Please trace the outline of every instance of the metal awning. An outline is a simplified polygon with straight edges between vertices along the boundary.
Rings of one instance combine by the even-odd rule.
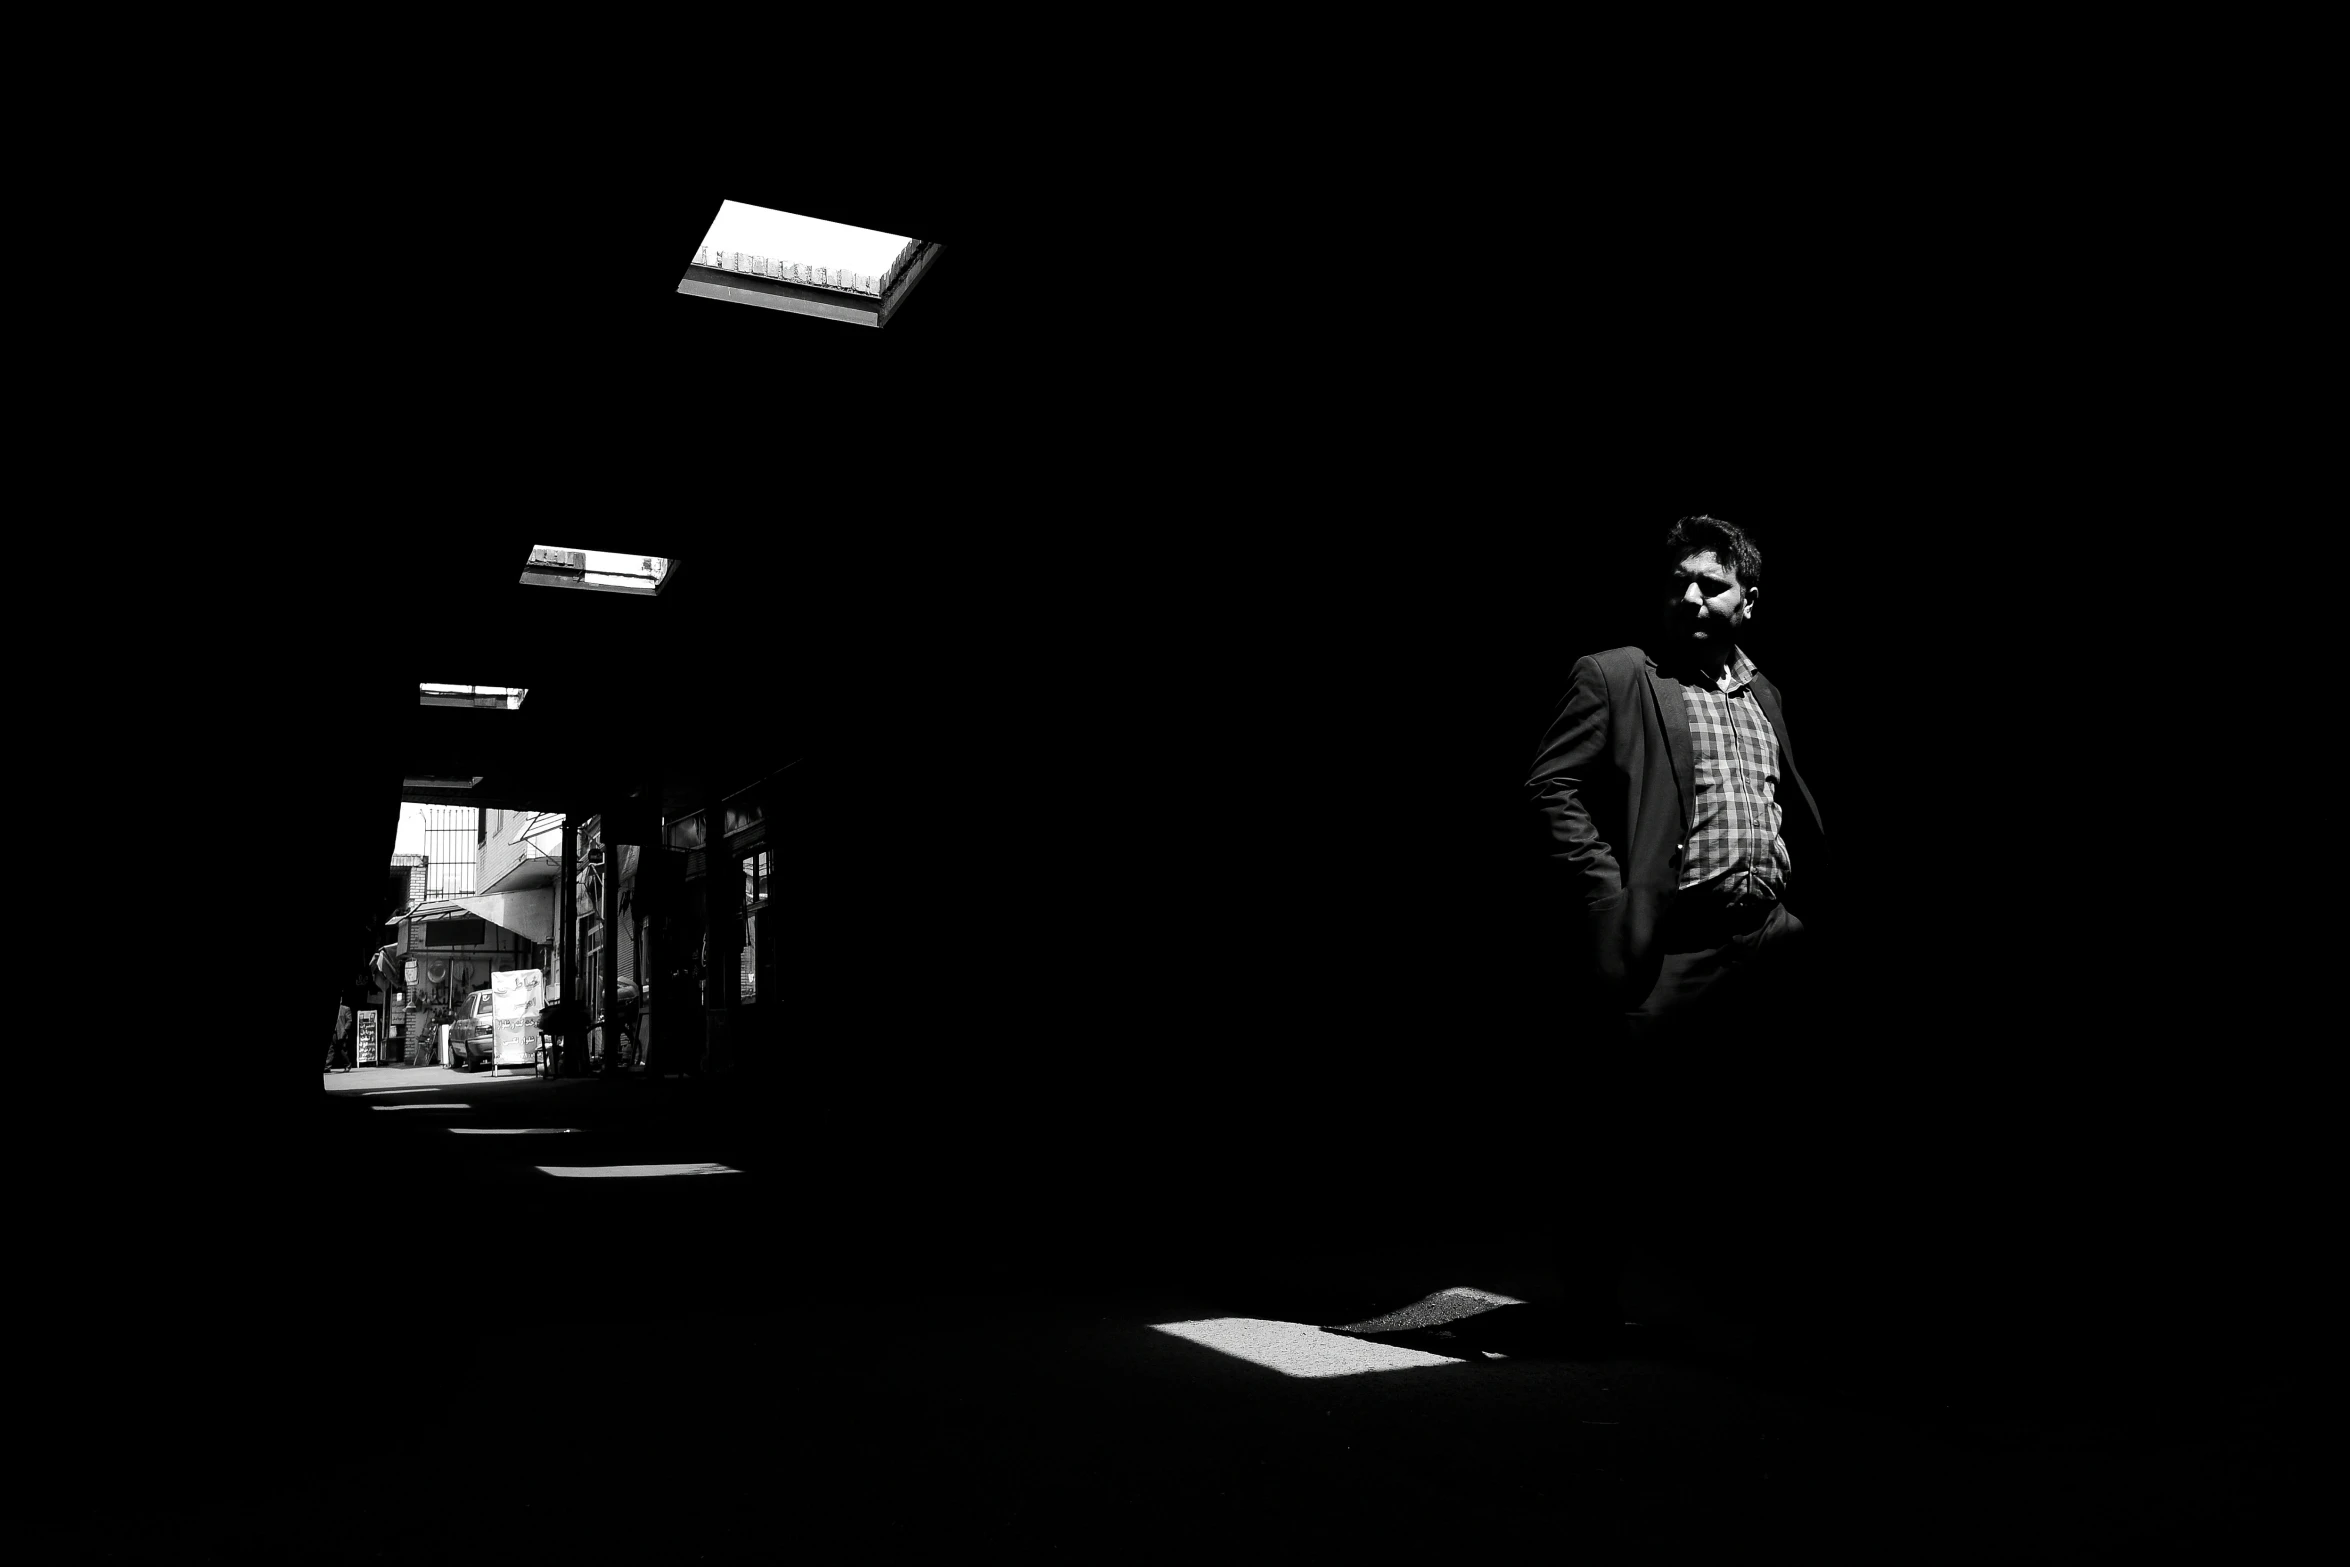
[[[407,921],[428,922],[448,919],[485,917],[467,906],[464,899],[444,899],[417,906],[403,914],[386,921],[386,925],[397,925]]]
[[[532,942],[545,943],[554,940],[556,918],[553,887],[456,899],[457,910],[519,935]]]
[[[449,898],[422,905],[386,924],[425,923],[461,919],[477,919],[540,944],[553,940],[555,923],[554,888],[547,887],[502,894]]]

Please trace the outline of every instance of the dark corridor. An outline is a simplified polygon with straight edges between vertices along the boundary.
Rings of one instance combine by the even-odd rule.
[[[849,1559],[2279,1560],[2310,1484],[2320,1028],[2304,867],[2262,849],[2306,797],[2247,758],[2305,751],[2283,670],[2305,668],[2209,519],[2302,515],[2254,459],[2262,420],[2187,416],[2127,335],[1943,244],[1943,199],[1894,212],[1915,176],[1797,190],[1714,157],[1587,179],[1562,217],[1553,126],[1530,109],[1439,166],[1366,147],[1300,193],[1287,129],[1074,145],[1034,164],[982,105],[909,122],[854,166],[785,159],[600,88],[524,108],[450,108],[443,131],[354,127],[309,185],[282,183],[249,232],[290,210],[400,283],[356,302],[223,280],[268,367],[268,452],[237,460],[239,525],[167,576],[132,580],[99,533],[62,539],[77,619],[38,633],[45,658],[141,649],[21,765],[66,768],[98,798],[45,807],[46,886],[85,887],[148,824],[185,838],[268,809],[271,885],[215,907],[109,883],[87,913],[115,958],[39,1055],[43,1560],[758,1560],[840,1540]],[[1533,1303],[1596,1198],[1578,1153],[1612,1121],[1608,1064],[1565,1021],[1551,914],[1529,873],[1523,783],[1579,656],[1633,642],[1653,536],[1710,509],[1768,542],[1771,608],[1752,651],[1784,691],[1831,842],[1820,1004],[1666,1075],[1657,1163],[1617,1178],[1678,1186],[1632,1309],[1687,1329],[1649,1356],[1441,1354],[1304,1337],[1459,1285]],[[689,1077],[416,1084],[315,1075],[335,999],[371,947],[398,810],[415,776],[504,809],[636,813],[659,827],[793,768],[771,809],[755,1025]],[[1507,296],[1327,263],[1296,290],[1205,288],[1167,214],[1348,234],[1400,200],[1574,224]],[[885,330],[677,296],[684,258],[722,196],[917,233],[945,247]],[[282,1007],[188,1008],[183,921],[263,917],[288,930]],[[678,578],[652,599],[522,585],[534,544],[665,553]],[[529,157],[589,268],[522,246],[451,263],[452,238],[503,233]],[[523,687],[519,710],[419,707],[417,684]],[[1704,197],[1759,258],[1733,270],[1685,227]],[[413,220],[387,227],[329,192],[360,173]],[[675,929],[741,943],[715,901],[680,904]]]

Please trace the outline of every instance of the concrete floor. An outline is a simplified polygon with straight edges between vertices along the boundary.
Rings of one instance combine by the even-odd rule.
[[[2087,1394],[2042,1367],[1960,1384],[1908,1365],[1832,1365],[1816,1352],[1717,1364],[1633,1360],[1448,1359],[1309,1332],[1455,1284],[1535,1300],[1551,1287],[1538,1237],[1397,1230],[1220,1255],[1177,1252],[1135,1268],[1136,1247],[1088,1247],[1082,1206],[1062,1225],[1005,1215],[1006,1236],[1061,1235],[1058,1247],[941,1246],[921,1217],[948,1201],[935,1184],[877,1197],[872,1168],[795,1156],[789,1140],[713,1108],[689,1082],[558,1082],[390,1068],[330,1075],[318,1123],[243,1149],[239,1207],[208,1195],[161,1229],[103,1345],[64,1370],[72,1392],[54,1448],[72,1482],[41,1560],[632,1562],[841,1559],[1074,1561],[1553,1559],[2012,1562],[2282,1559],[2303,1477],[2288,1371],[2249,1353],[2147,1364],[2134,1398]]]

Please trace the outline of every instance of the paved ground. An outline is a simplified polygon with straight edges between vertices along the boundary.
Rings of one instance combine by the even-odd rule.
[[[634,1562],[831,1559],[1072,1561],[1558,1559],[1994,1562],[2279,1559],[2301,1479],[2289,1380],[2253,1355],[2145,1365],[2137,1399],[2093,1395],[2030,1367],[1970,1388],[1799,1356],[1744,1365],[1441,1357],[1312,1332],[1455,1284],[1531,1300],[1550,1288],[1537,1238],[1507,1233],[1373,1233],[1223,1254],[1089,1246],[1079,1180],[1028,1187],[1030,1202],[1073,1201],[1057,1249],[990,1245],[985,1214],[930,1177],[894,1195],[852,1154],[795,1160],[790,1139],[721,1112],[697,1083],[556,1081],[389,1068],[331,1075],[321,1125],[253,1150],[244,1211],[194,1213],[155,1253],[104,1362],[77,1367],[76,1417],[58,1439],[93,1485],[46,1560]],[[1045,1233],[1034,1209],[997,1218],[1006,1237]],[[943,1213],[966,1232],[952,1245],[922,1216]]]

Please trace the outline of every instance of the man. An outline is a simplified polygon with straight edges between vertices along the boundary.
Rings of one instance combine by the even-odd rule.
[[[348,1054],[346,1042],[353,1023],[353,1013],[348,1003],[339,1001],[334,1034],[326,1060],[325,1071],[330,1073],[337,1069],[338,1059],[347,1062],[343,1069],[348,1070],[347,1060]]]
[[[1733,523],[1699,515],[1673,524],[1658,557],[1657,633],[1650,648],[1622,647],[1580,658],[1527,781],[1552,875],[1543,895],[1564,918],[1571,982],[1580,986],[1568,1079],[1585,1111],[1572,1123],[1583,1196],[1562,1250],[1570,1314],[1598,1336],[1614,1332],[1634,1241],[1663,1217],[1685,1219],[1745,1178],[1725,1156],[1760,1120],[1756,1101],[1784,1057],[1806,929],[1792,907],[1820,849],[1819,813],[1795,765],[1779,692],[1736,643],[1761,598],[1762,554],[1753,537]]]

